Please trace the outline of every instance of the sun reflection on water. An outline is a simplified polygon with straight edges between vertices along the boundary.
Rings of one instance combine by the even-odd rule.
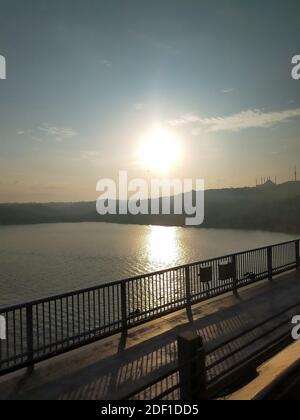
[[[151,264],[157,268],[162,268],[172,266],[177,264],[180,257],[180,242],[179,237],[178,228],[174,227],[150,226],[149,235],[147,243],[147,252],[150,264]]]

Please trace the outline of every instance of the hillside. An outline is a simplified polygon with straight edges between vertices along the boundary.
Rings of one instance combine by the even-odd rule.
[[[209,190],[205,191],[205,221],[202,227],[217,228],[255,229],[300,233],[300,182],[290,182],[284,184],[268,187]],[[95,202],[79,202],[77,203],[52,203],[40,204],[36,203],[26,204],[0,204],[0,225],[10,225],[67,222],[86,222],[91,221],[138,224],[183,225],[185,216],[172,215],[144,216],[123,216],[115,215],[99,216],[96,211]]]

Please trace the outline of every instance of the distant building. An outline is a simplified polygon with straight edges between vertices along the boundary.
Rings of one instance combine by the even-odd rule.
[[[277,186],[277,182],[275,177],[275,182],[272,181],[271,178],[267,178],[269,179],[263,179],[261,180],[261,184],[257,184],[256,187],[259,188],[273,188]]]
[[[267,178],[261,177],[260,183],[258,183],[258,179],[256,179],[256,187],[259,188],[273,188],[279,185],[277,181],[277,177],[274,177],[274,181],[269,177]],[[293,175],[293,178],[292,178],[285,183],[289,183],[298,184],[297,167],[295,167]]]

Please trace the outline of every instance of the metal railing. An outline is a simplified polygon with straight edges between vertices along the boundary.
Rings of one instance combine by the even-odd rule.
[[[0,308],[0,316],[5,319],[6,340],[0,340],[0,375],[22,368],[120,332],[124,332],[128,329],[211,298],[240,288],[289,270],[300,267],[299,240],[284,243],[172,268],[119,281],[46,298],[10,307]]]

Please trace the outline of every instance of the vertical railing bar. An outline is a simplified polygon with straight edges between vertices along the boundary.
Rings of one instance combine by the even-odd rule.
[[[61,319],[61,340],[63,343],[64,337],[64,324],[63,307],[63,298],[60,299],[60,303]],[[62,345],[63,347],[63,344]]]
[[[23,334],[23,308],[20,308],[20,351],[22,355],[21,359],[21,363],[23,363],[24,359],[24,351]],[[0,349],[1,347],[1,342],[0,344]],[[1,354],[0,356],[0,361],[1,359]],[[1,365],[1,361],[0,364]],[[0,367],[1,369],[1,366]]]
[[[51,310],[51,301],[49,301],[48,304],[48,312],[49,328],[49,339],[50,351],[52,347],[52,327]]]
[[[13,329],[14,345],[14,356],[15,358],[17,354],[16,339],[16,326],[15,313],[15,309],[13,312]]]
[[[27,352],[28,356],[27,359],[29,364],[32,365],[34,356],[33,353],[34,346],[33,343],[33,309],[32,305],[28,305],[26,308],[26,325],[27,345]]]
[[[121,299],[122,317],[122,331],[125,332],[127,331],[127,303],[126,284],[127,284],[124,280],[121,285]]]
[[[46,345],[46,335],[45,318],[45,303],[42,303],[42,322],[43,326],[42,330],[43,344],[44,351],[45,351]]]
[[[102,327],[101,322],[101,306],[100,293],[100,289],[98,289],[98,294],[97,292],[98,298],[98,317],[99,329],[101,332]]]
[[[54,317],[55,321],[55,347],[57,351],[58,348],[58,328],[57,311],[57,299],[55,299],[54,302],[54,313],[55,319]]]
[[[191,293],[190,276],[190,268],[188,265],[185,270],[185,282],[186,300],[186,306],[189,307],[191,306]]]
[[[70,327],[69,322],[70,324],[69,315],[69,297],[67,296],[65,300],[66,314],[66,320],[67,326],[66,337],[68,341],[69,344],[70,336]]]
[[[88,323],[89,333],[91,330],[91,310],[90,295],[91,292],[87,292],[88,294]],[[91,334],[89,334],[89,337],[91,337]]]
[[[36,326],[36,335],[35,333],[36,339],[36,343],[38,351],[37,352],[37,356],[39,356],[40,341],[39,332],[40,331],[39,324],[39,305],[36,305],[35,308]]]

